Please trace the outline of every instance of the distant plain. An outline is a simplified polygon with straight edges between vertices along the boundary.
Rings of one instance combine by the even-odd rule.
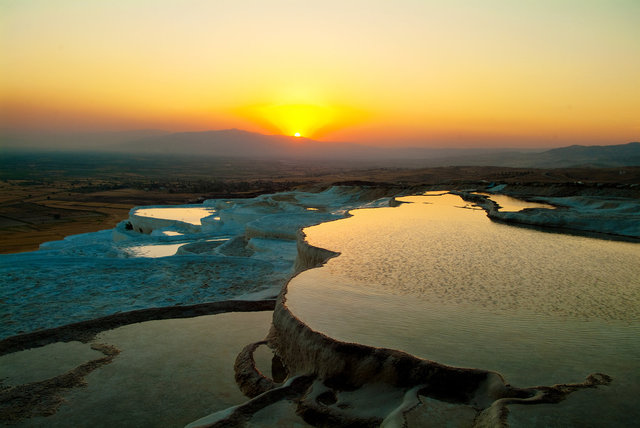
[[[492,182],[509,183],[512,190],[525,195],[549,195],[562,196],[576,194],[640,197],[640,167],[593,168],[585,167],[549,169],[499,167],[493,166],[389,167],[380,162],[350,161],[266,160],[150,155],[131,155],[88,153],[4,153],[0,160],[0,254],[38,250],[40,243],[62,239],[69,235],[113,228],[119,222],[126,219],[131,208],[144,205],[170,205],[201,202],[206,199],[251,197],[301,187],[318,189],[333,184],[357,184],[398,187],[404,190],[430,188],[481,188]]]

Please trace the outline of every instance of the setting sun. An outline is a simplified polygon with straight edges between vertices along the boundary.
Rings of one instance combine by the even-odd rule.
[[[332,125],[337,118],[335,110],[327,106],[323,106],[312,104],[267,104],[247,108],[243,113],[248,119],[264,129],[277,134],[290,135],[297,137],[304,135],[310,138],[314,138],[321,129]]]
[[[338,103],[334,104],[327,102],[318,102],[313,99],[303,103],[263,103],[246,106],[235,110],[236,114],[251,123],[258,132],[266,132],[274,134],[293,136],[297,138],[303,137],[313,139],[323,138],[339,130],[351,127],[361,122],[367,117],[367,113],[362,110],[342,105]]]

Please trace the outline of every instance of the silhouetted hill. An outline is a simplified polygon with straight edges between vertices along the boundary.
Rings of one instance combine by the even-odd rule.
[[[577,145],[547,150],[469,149],[409,147],[377,147],[348,143],[322,142],[310,139],[278,135],[267,135],[235,129],[213,131],[168,133],[160,131],[131,131],[116,133],[79,134],[74,136],[55,136],[38,139],[3,135],[0,145],[8,148],[89,151],[103,151],[113,153],[131,153],[155,155],[238,158],[249,159],[336,160],[365,162],[377,166],[410,167],[425,167],[467,165],[472,166],[500,166],[534,168],[558,168],[582,166],[601,167],[640,166],[640,143],[636,142],[620,145],[598,146],[585,146]]]
[[[640,166],[640,143],[634,142],[626,144],[603,146],[586,146],[576,145],[537,152],[524,153],[505,151],[499,151],[488,153],[478,153],[474,155],[463,154],[438,160],[438,165],[507,166],[512,167],[545,168],[590,167]]]
[[[378,147],[349,143],[322,142],[310,139],[278,135],[266,135],[235,129],[215,131],[175,133],[161,136],[146,138],[121,145],[114,149],[134,153],[173,154],[223,157],[270,159],[276,158],[281,159],[355,160],[372,162],[378,164],[393,164],[413,166],[423,166],[425,161],[434,162],[440,160],[461,158],[468,154],[473,157],[502,153],[499,149],[442,149],[414,147],[402,147],[398,148]]]
[[[600,167],[613,166],[640,165],[640,142],[634,142],[621,145],[599,146],[586,146],[576,145],[549,150],[545,152],[537,154],[534,158],[538,163],[542,163],[549,167],[582,166],[591,166]]]
[[[299,138],[277,135],[266,135],[234,129],[229,130],[179,133],[142,139],[120,147],[126,151],[152,153],[169,153],[208,156],[267,158],[352,159],[365,160],[397,164],[438,166],[455,165],[483,165],[550,168],[580,166],[609,167],[628,165],[640,165],[640,143],[635,142],[621,145],[599,146],[583,146],[577,145],[543,151],[530,151],[526,152],[492,149],[444,149],[422,148],[385,148],[346,143],[327,143],[304,138]]]
[[[175,154],[209,156],[264,158],[346,158],[362,156],[369,157],[377,157],[381,149],[347,143],[335,143],[321,142],[310,139],[278,135],[267,135],[235,129],[215,131],[174,133],[162,136],[142,139],[119,146],[121,150],[138,153]]]

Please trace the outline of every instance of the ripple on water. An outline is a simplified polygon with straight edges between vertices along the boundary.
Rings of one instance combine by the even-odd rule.
[[[403,294],[430,301],[449,304],[465,302],[494,311],[530,311],[534,313],[577,318],[630,321],[640,319],[640,246],[634,243],[606,241],[587,237],[549,234],[492,222],[481,212],[457,208],[461,205],[459,196],[448,195],[439,197],[421,197],[403,198],[416,203],[402,205],[397,208],[364,209],[353,211],[354,217],[305,229],[308,242],[312,245],[340,252],[342,256],[328,261],[325,270],[349,279],[354,283],[395,295]]]
[[[453,195],[402,198],[403,204],[396,208],[364,209],[352,212],[353,217],[304,229],[311,245],[342,253],[322,267],[304,272],[291,281],[286,301],[293,313],[313,328],[339,340],[404,350],[421,357],[452,365],[495,370],[503,374],[509,383],[524,386],[582,381],[588,373],[603,372],[615,377],[606,394],[593,395],[607,404],[585,401],[608,409],[600,415],[601,421],[616,420],[622,423],[631,415],[621,416],[620,408],[628,408],[630,401],[640,393],[640,374],[637,369],[640,356],[640,244],[547,233],[491,222],[482,211],[461,209],[465,202]]]

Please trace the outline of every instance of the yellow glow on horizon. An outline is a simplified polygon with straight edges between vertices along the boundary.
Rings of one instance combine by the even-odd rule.
[[[640,1],[600,2],[511,2],[507,0],[487,0],[480,6],[464,0],[448,2],[403,0],[396,3],[382,0],[305,2],[244,0],[235,2],[192,1],[189,8],[174,0],[122,2],[90,2],[22,0],[0,3],[0,129],[45,130],[87,130],[162,129],[168,131],[192,131],[239,128],[254,132],[380,145],[481,146],[555,146],[571,144],[612,144],[637,140],[640,133],[640,88],[637,77],[640,73],[640,30],[635,19],[640,12]]]
[[[335,118],[335,113],[331,108],[322,106],[305,104],[294,104],[290,105],[273,105],[263,107],[259,110],[263,117],[284,135],[303,134],[307,136],[312,136],[320,129],[330,124]]]
[[[269,104],[248,107],[240,110],[239,114],[262,130],[277,134],[299,137],[303,135],[308,138],[317,138],[322,135],[328,130],[341,127],[346,122],[354,122],[355,115],[347,112],[343,109],[316,104]]]

